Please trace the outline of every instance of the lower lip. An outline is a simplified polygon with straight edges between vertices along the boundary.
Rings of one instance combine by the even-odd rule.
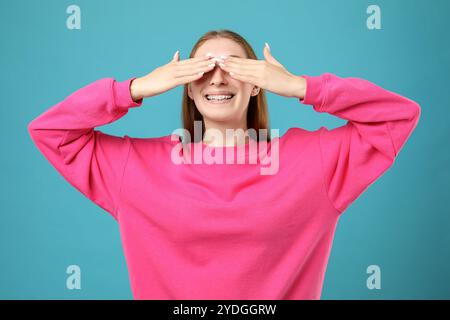
[[[208,103],[213,104],[225,104],[229,103],[233,100],[235,96],[234,95],[231,99],[217,100],[208,100],[205,96],[204,98]]]

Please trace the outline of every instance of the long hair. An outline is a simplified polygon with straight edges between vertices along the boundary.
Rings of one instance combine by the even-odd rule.
[[[268,142],[270,141],[269,126],[269,121],[266,96],[265,95],[265,91],[261,87],[258,95],[250,97],[247,113],[247,129],[249,129],[250,136],[253,128],[256,132],[255,140],[259,141],[259,129],[267,129],[261,137]],[[253,59],[257,60],[257,56],[255,55],[254,51],[247,41],[240,35],[232,31],[224,29],[225,30],[213,30],[206,33],[196,42],[190,54],[189,58],[193,58],[198,48],[205,42],[210,39],[225,38],[233,40],[242,47],[245,51],[248,59]],[[194,134],[194,121],[202,121],[202,132],[205,133],[205,125],[203,117],[197,108],[194,101],[188,95],[188,84],[185,83],[182,100],[182,118],[184,130],[187,130],[194,139],[198,139]]]

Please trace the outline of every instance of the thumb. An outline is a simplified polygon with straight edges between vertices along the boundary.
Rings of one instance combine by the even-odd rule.
[[[265,59],[269,62],[273,64],[281,67],[284,68],[284,66],[275,59],[272,55],[268,43],[265,43],[265,46],[263,52]]]

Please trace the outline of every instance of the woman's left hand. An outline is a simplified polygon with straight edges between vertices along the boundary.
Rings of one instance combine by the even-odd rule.
[[[232,57],[229,56],[224,58],[224,63],[219,63],[219,65],[223,70],[227,72],[235,79],[252,84],[261,88],[282,96],[289,97],[293,97],[303,99],[305,94],[306,86],[306,79],[300,76],[293,75],[280,63],[271,55],[270,50],[267,45],[263,49],[265,60],[260,60]]]

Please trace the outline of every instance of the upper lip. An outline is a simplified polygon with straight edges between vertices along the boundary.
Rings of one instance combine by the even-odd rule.
[[[222,90],[224,91],[219,91],[209,92],[205,93],[205,97],[207,95],[236,95],[233,93],[234,92],[228,91]]]

